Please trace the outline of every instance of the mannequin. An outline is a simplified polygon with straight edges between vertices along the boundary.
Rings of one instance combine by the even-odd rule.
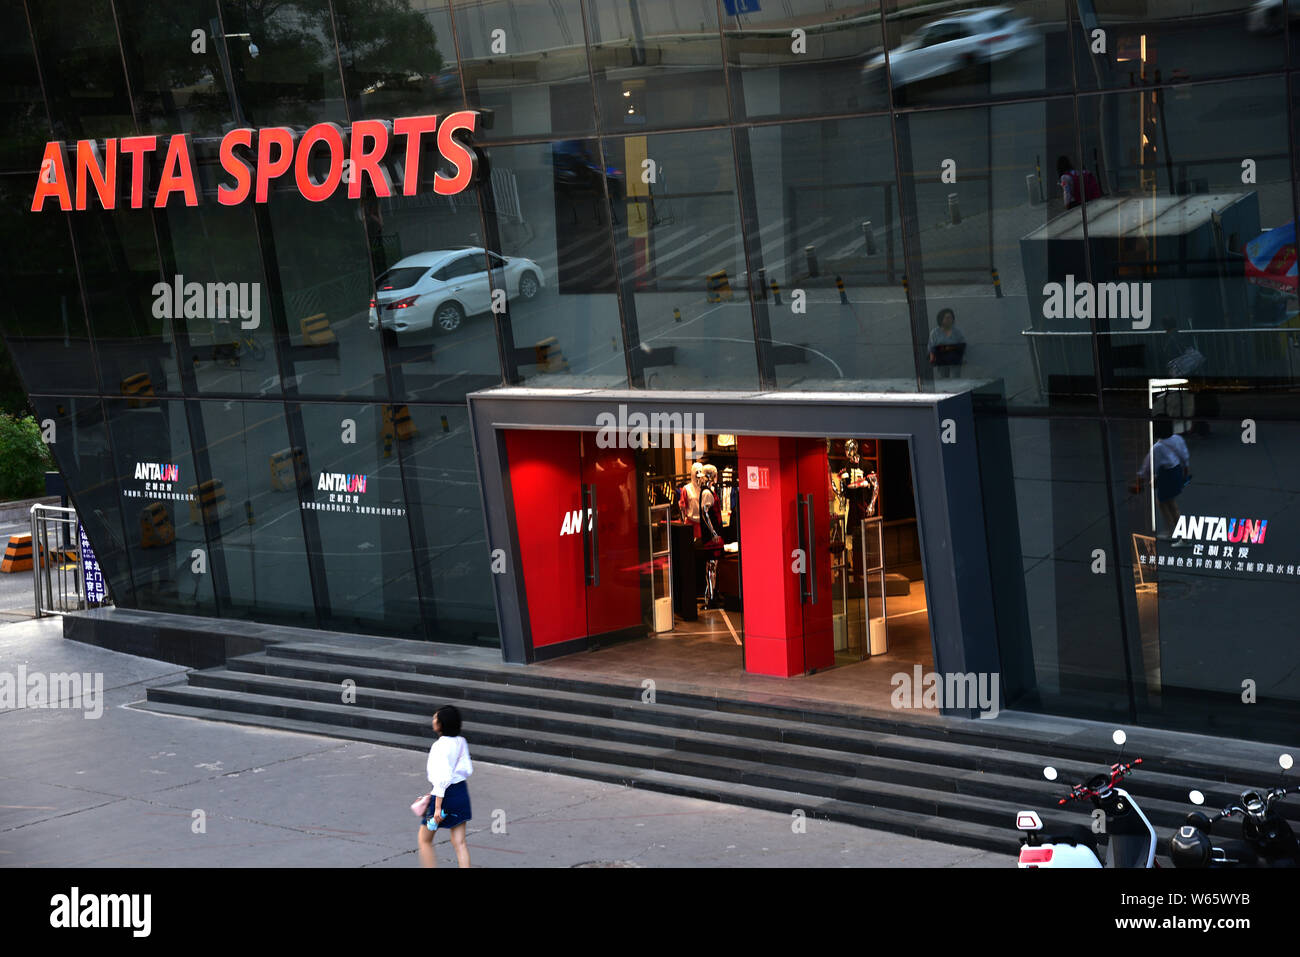
[[[696,463],[692,467],[690,482],[682,487],[679,499],[679,507],[685,520],[691,522],[694,527],[694,537],[697,542],[701,538],[700,523],[700,494],[705,482],[704,464]]]
[[[855,546],[860,546],[858,530],[862,519],[875,516],[878,502],[879,486],[876,471],[865,472],[862,465],[858,442],[849,438],[844,445],[847,466],[838,473],[838,497],[842,499],[842,510],[836,508],[844,525],[844,539],[847,551],[846,562],[851,573],[854,567],[853,554]]]
[[[718,488],[718,471],[715,466],[707,465],[702,468],[704,481],[699,494],[700,536],[699,547],[706,557],[705,570],[705,608],[722,608],[722,599],[717,590],[717,572],[723,546],[721,535],[722,527],[722,512]]]

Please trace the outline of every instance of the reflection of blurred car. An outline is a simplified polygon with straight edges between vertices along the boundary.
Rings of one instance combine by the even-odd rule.
[[[542,271],[533,261],[519,257],[502,257],[492,253],[486,254],[492,263],[491,282],[485,264],[485,250],[480,247],[465,247],[457,249],[429,251],[403,258],[378,279],[376,293],[370,304],[369,325],[372,330],[381,328],[407,332],[436,328],[448,333],[460,327],[466,316],[489,311],[492,303],[492,289],[501,289],[524,300],[534,299],[543,287]]]
[[[925,25],[907,41],[888,53],[893,86],[897,87],[999,60],[1038,43],[1037,31],[1029,19],[1017,19],[1009,8],[996,7],[961,12]],[[875,72],[884,67],[885,59],[883,55],[870,62],[864,70]]]
[[[623,172],[615,167],[602,167],[597,158],[593,156],[586,142],[579,140],[568,140],[554,143],[552,147],[555,186],[559,189],[574,189],[599,191],[602,177],[608,182],[611,199],[617,200],[623,197]]]
[[[1281,31],[1284,27],[1285,11],[1284,0],[1257,0],[1247,12],[1247,28],[1251,33],[1273,34]]]

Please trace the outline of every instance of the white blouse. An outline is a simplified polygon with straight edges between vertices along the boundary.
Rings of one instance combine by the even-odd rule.
[[[463,737],[452,737],[444,735],[439,737],[431,747],[427,762],[427,776],[432,788],[433,797],[442,797],[450,785],[466,781],[473,772],[472,764],[469,757],[467,743]]]

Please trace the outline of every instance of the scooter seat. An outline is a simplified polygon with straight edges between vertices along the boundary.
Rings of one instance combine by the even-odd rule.
[[[1098,842],[1098,835],[1094,833],[1087,827],[1080,825],[1057,826],[1052,832],[1032,832],[1027,842],[1030,846],[1039,846],[1045,844],[1065,844],[1085,847],[1091,850],[1096,856],[1101,857]]]

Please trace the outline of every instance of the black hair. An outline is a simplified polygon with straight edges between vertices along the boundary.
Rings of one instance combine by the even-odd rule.
[[[955,324],[955,313],[953,309],[945,307],[938,311],[936,318],[936,325],[941,327],[945,316],[946,315],[952,317]]]
[[[1174,433],[1173,421],[1166,418],[1162,418],[1153,420],[1153,433],[1156,440],[1160,440],[1172,437]]]
[[[455,737],[460,735],[462,726],[461,712],[453,705],[444,705],[437,709],[434,715],[438,720],[440,727],[440,734],[444,736]]]
[[[1069,172],[1073,169],[1073,165],[1069,157],[1063,154],[1058,157],[1057,162],[1057,174],[1063,174]]]

